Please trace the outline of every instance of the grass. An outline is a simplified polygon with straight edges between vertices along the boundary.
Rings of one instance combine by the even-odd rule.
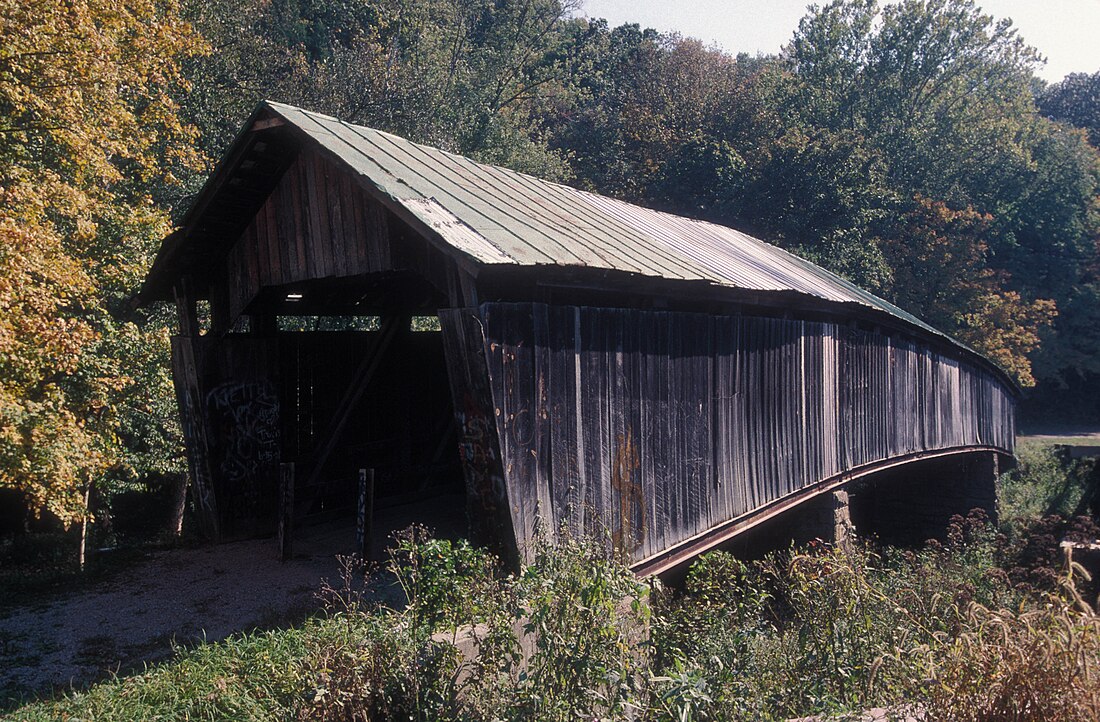
[[[496,559],[465,544],[432,539],[421,530],[411,529],[392,550],[388,571],[409,600],[401,610],[371,604],[363,593],[365,582],[350,565],[341,585],[324,589],[329,612],[286,631],[252,633],[179,653],[176,659],[138,674],[12,710],[11,720],[390,720],[782,720],[814,714],[839,715],[872,707],[907,709],[930,720],[1100,720],[1100,622],[1087,600],[1081,568],[1062,567],[1056,541],[1066,532],[1096,533],[1050,513],[1074,507],[1090,467],[1024,444],[1018,469],[1000,479],[1006,522],[996,529],[978,514],[954,520],[946,541],[916,551],[862,546],[842,550],[819,544],[777,552],[750,563],[719,552],[700,558],[679,590],[641,582],[592,540],[562,538],[541,544],[536,559],[519,577],[502,574]],[[472,629],[480,655],[470,660],[448,642],[458,629]]]
[[[821,545],[787,550],[748,564],[720,552],[699,559],[679,592],[642,583],[590,541],[568,539],[543,546],[535,563],[518,577],[500,575],[493,557],[467,546],[410,534],[394,551],[389,570],[410,598],[402,610],[369,605],[353,578],[338,589],[329,588],[329,613],[290,630],[249,634],[183,652],[172,662],[11,712],[11,720],[231,719],[236,720],[552,720],[607,719],[670,720],[783,719],[810,714],[836,714],[878,706],[916,705],[937,720],[1085,720],[1100,716],[1100,622],[1059,589],[1022,586],[1002,567],[1003,536],[975,516],[957,520],[948,543],[918,551],[831,548]],[[481,656],[469,661],[447,642],[449,631],[474,624]],[[1063,569],[1060,579],[1072,588],[1075,576]]]

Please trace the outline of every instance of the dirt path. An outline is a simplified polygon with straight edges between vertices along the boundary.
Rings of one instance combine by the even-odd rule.
[[[1078,427],[1067,426],[1063,427],[1041,427],[1029,428],[1019,434],[1018,439],[1022,441],[1031,440],[1066,443],[1080,443],[1087,444],[1100,443],[1100,428],[1094,427]]]
[[[125,672],[170,656],[175,646],[222,639],[237,631],[277,626],[298,620],[322,606],[316,595],[324,578],[337,585],[342,573],[336,556],[354,549],[354,526],[347,521],[295,531],[294,559],[279,563],[275,539],[243,541],[202,548],[159,551],[95,585],[37,604],[7,610],[0,620],[0,702],[13,695],[40,694],[89,683],[111,672]],[[456,538],[465,528],[463,497],[442,496],[429,503],[402,505],[377,512],[372,547],[382,551],[389,545],[389,533],[415,522],[427,525],[441,537]],[[388,603],[398,594],[386,587],[374,592]]]
[[[193,644],[202,640],[217,640],[237,631],[274,625],[303,616],[320,605],[315,596],[323,578],[339,579],[335,551],[350,548],[345,539],[350,533],[346,526],[320,531],[298,545],[294,559],[284,564],[277,560],[274,540],[254,540],[196,549],[178,549],[157,552],[100,584],[38,605],[11,610],[0,622],[0,691],[11,693],[45,692],[93,681],[108,672],[124,671],[171,655],[174,644]]]

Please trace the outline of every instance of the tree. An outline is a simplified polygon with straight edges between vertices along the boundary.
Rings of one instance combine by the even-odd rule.
[[[1037,94],[1037,101],[1040,111],[1050,119],[1063,122],[1084,130],[1088,133],[1089,142],[1095,147],[1100,148],[1100,71],[1092,74],[1072,73],[1059,82],[1046,87]]]
[[[573,5],[559,0],[296,0],[200,0],[189,0],[187,14],[218,51],[189,63],[187,73],[200,92],[184,103],[185,111],[203,131],[203,147],[218,155],[232,138],[232,132],[261,98],[268,98],[299,105],[483,160],[552,178],[562,178],[567,171],[560,157],[547,149],[539,119],[571,92],[567,82],[577,39],[568,16]]]
[[[67,524],[84,517],[87,489],[132,461],[120,446],[119,433],[135,399],[171,393],[161,385],[130,392],[131,379],[160,333],[141,330],[116,315],[124,297],[135,289],[156,242],[167,230],[167,216],[154,205],[149,189],[174,182],[173,169],[196,166],[198,159],[189,148],[194,135],[176,119],[180,60],[202,52],[204,44],[180,18],[173,0],[142,0],[124,4],[103,0],[15,0],[0,7],[0,276],[0,485],[21,490],[35,510],[47,510]]]
[[[1056,314],[1055,304],[1047,299],[1028,301],[1015,291],[1007,290],[1006,272],[992,269],[987,259],[991,217],[969,208],[955,210],[940,202],[916,196],[894,230],[882,243],[885,257],[893,271],[890,297],[895,303],[989,357],[1026,387],[1035,384],[1028,355],[1039,347],[1041,330],[1050,326]]]
[[[894,276],[881,290],[970,342],[1001,362],[1027,384],[1033,380],[1029,360],[1060,355],[1055,349],[1083,336],[1071,331],[1084,305],[1069,299],[1079,298],[1083,272],[1095,255],[1097,159],[1080,135],[1038,116],[1033,102],[1034,70],[1040,59],[1007,20],[995,21],[969,0],[909,0],[881,7],[872,0],[839,0],[811,10],[783,54],[784,72],[774,84],[773,102],[812,138],[825,132],[853,134],[853,152],[880,158],[882,174],[868,179],[889,191],[878,195],[886,205],[867,207],[880,217],[861,238],[878,237]],[[793,208],[816,199],[824,217],[830,204],[835,205],[839,233],[852,234],[866,213],[845,221],[843,174],[836,175],[838,189],[833,198],[814,183],[819,174],[810,173],[780,196],[794,198]],[[951,294],[926,297],[930,284],[905,266],[916,261],[922,271],[950,284]],[[854,279],[867,272],[865,258],[840,271]],[[866,241],[854,236],[848,246],[858,249]],[[1057,363],[1044,361],[1045,374]],[[1063,309],[1051,326],[1055,308]],[[965,257],[965,267],[951,268]],[[946,263],[948,272],[933,270]],[[901,225],[885,221],[901,217]]]
[[[868,145],[862,136],[852,131],[808,130],[793,128],[775,142],[768,160],[755,171],[742,201],[742,215],[758,233],[867,288],[880,291],[887,284],[890,272],[879,247],[878,228],[896,204],[894,193],[885,181],[886,166],[881,155]]]

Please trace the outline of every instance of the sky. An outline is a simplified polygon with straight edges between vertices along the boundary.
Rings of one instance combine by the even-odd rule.
[[[581,14],[594,18],[606,18],[612,27],[629,22],[663,31],[677,31],[685,36],[698,38],[708,44],[715,44],[731,53],[775,53],[789,41],[810,0],[582,0]],[[1094,73],[1100,70],[1100,0],[978,0],[977,4],[986,13],[998,18],[1011,18],[1025,40],[1047,58],[1047,65],[1036,70],[1039,76],[1053,82],[1072,72]]]

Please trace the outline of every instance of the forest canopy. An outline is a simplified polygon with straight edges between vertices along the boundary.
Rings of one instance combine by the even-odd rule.
[[[83,516],[86,488],[181,474],[166,347],[168,323],[162,310],[135,320],[126,305],[157,247],[260,98],[292,103],[491,162],[641,204],[738,227],[810,259],[896,303],[993,359],[1030,391],[1032,409],[1061,405],[1064,413],[1096,414],[1100,383],[1100,161],[1100,74],[1074,74],[1051,86],[1035,77],[1042,58],[1007,20],[995,20],[969,0],[840,1],[811,7],[779,54],[733,56],[690,38],[580,17],[572,0],[69,0],[15,0],[0,7],[0,483],[67,522]]]

